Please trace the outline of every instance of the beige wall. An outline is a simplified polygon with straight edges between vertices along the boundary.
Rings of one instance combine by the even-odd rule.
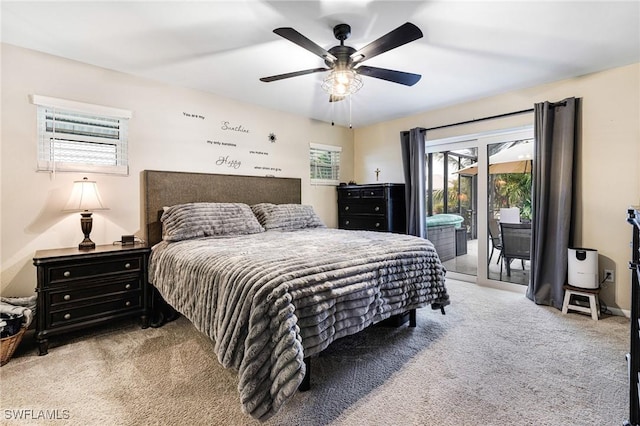
[[[416,127],[426,128],[532,108],[535,102],[556,101],[573,96],[582,99],[581,144],[578,150],[578,207],[576,221],[578,225],[576,245],[595,248],[599,251],[599,268],[615,269],[616,283],[605,287],[600,296],[608,306],[625,310],[630,310],[630,275],[627,266],[630,256],[629,244],[631,228],[625,221],[627,206],[640,204],[640,178],[639,174],[640,150],[640,63],[602,72],[522,90],[436,110],[356,130],[354,143],[355,159],[354,169],[356,182],[364,183],[375,181],[375,169],[380,168],[380,181],[404,182],[399,143],[399,132]],[[428,132],[427,140],[532,124],[532,114],[517,116]]]
[[[353,178],[353,130],[230,100],[207,93],[168,85],[4,44],[2,48],[2,69],[1,190],[0,227],[1,290],[3,295],[18,296],[31,294],[35,286],[35,270],[31,261],[36,250],[76,246],[82,239],[78,214],[61,212],[69,196],[73,181],[85,176],[97,180],[102,197],[110,210],[94,212],[94,227],[90,237],[98,244],[110,244],[124,234],[141,233],[140,172],[145,169],[191,171],[213,173],[261,175],[266,173],[217,167],[215,163],[218,154],[206,140],[215,137],[222,119],[241,124],[266,143],[270,131],[277,135],[277,143],[270,147],[269,161],[283,169],[282,173],[266,172],[280,176],[302,178],[302,201],[313,206],[327,225],[335,227],[337,223],[336,195],[335,186],[310,186],[308,167],[308,144],[312,142],[343,146],[341,178],[346,181]],[[37,150],[36,121],[36,107],[28,101],[31,94],[35,94],[133,110],[129,131],[129,176],[120,176],[79,173],[58,173],[54,175],[35,171]],[[207,120],[188,121],[182,112],[204,115]]]

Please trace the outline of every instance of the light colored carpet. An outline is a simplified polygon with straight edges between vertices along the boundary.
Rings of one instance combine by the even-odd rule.
[[[555,309],[536,305],[522,295],[449,280],[448,285],[452,302],[445,316],[428,308],[418,310],[418,328],[372,327],[357,335],[339,340],[314,361],[311,392],[297,393],[282,410],[265,425],[619,425],[628,417],[627,370],[625,355],[628,351],[629,320],[619,317],[606,317],[597,322],[582,314],[563,315]],[[0,423],[31,424],[9,420],[7,410],[57,411],[70,417],[56,424],[98,425],[187,424],[229,425],[260,424],[241,413],[235,372],[221,368],[213,353],[211,342],[181,318],[158,329],[141,330],[133,320],[52,340],[48,356],[39,357],[31,339],[26,340],[11,361],[0,369]]]

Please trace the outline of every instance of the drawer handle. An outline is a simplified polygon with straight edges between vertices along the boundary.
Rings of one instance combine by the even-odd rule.
[[[131,288],[131,285],[130,284],[126,284],[125,286],[125,290],[126,288],[127,290]]]
[[[131,268],[131,264],[129,263],[127,263],[124,265],[125,269],[129,269]]]
[[[344,210],[347,211],[348,211],[350,207],[349,206],[345,206]]]
[[[377,205],[374,209],[374,211],[378,212],[380,209],[379,205],[378,207]]]
[[[376,223],[375,224],[376,229],[377,228],[380,227],[380,223],[378,222]]]
[[[63,276],[67,278],[71,276],[71,272],[69,271],[65,271],[63,274]]]
[[[349,225],[350,223],[349,219],[348,221],[347,219],[345,222],[346,225]]]
[[[131,302],[130,301],[126,301],[125,303],[125,307],[126,305],[127,307],[131,305]]]
[[[71,298],[72,297],[68,294],[64,295],[63,299],[66,301],[70,300]]]
[[[67,320],[71,319],[71,315],[72,314],[68,313],[64,315],[64,319]]]

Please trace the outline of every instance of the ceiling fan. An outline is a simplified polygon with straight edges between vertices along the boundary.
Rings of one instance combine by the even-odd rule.
[[[324,59],[326,66],[260,78],[264,82],[270,82],[320,72],[330,71],[329,76],[324,79],[322,87],[330,94],[330,102],[342,100],[348,95],[355,93],[362,85],[360,75],[376,78],[408,86],[412,86],[420,80],[422,75],[387,69],[362,65],[363,62],[378,55],[423,37],[421,30],[414,24],[408,22],[404,24],[358,50],[343,43],[351,35],[351,27],[347,24],[338,24],[333,29],[334,37],[340,41],[340,45],[334,46],[327,51],[291,27],[276,28],[273,32]]]

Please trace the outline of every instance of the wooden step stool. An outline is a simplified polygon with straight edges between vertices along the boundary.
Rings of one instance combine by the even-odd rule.
[[[565,292],[562,310],[562,314],[567,314],[569,309],[585,313],[590,314],[593,320],[598,320],[600,316],[600,309],[599,296],[600,288],[592,289],[581,288],[572,286],[565,284],[563,287]],[[589,308],[575,304],[571,304],[571,296],[582,296],[588,298],[589,302]]]

